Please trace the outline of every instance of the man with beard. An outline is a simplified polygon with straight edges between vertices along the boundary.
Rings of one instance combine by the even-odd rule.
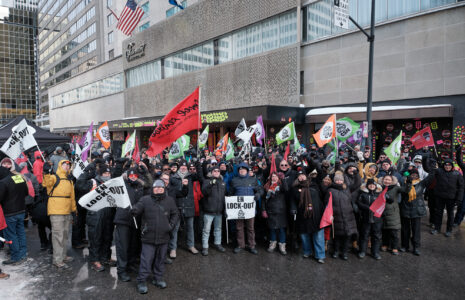
[[[115,209],[111,207],[107,207],[97,211],[87,211],[87,220],[89,240],[89,256],[88,258],[93,270],[100,273],[106,269],[101,263],[111,266],[116,266],[116,261],[111,260],[111,247],[114,227],[113,222],[115,211]],[[98,165],[97,175],[95,177],[95,167],[92,162],[86,168],[84,173],[80,175],[76,183],[76,187],[83,195],[93,190],[99,185],[111,179],[111,170],[105,165]]]

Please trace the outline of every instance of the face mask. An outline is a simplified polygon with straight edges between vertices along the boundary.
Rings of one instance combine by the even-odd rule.
[[[100,176],[100,179],[105,182],[106,181],[110,180],[111,178],[111,176]]]

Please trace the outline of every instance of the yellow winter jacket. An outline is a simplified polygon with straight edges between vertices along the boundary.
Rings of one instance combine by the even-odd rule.
[[[46,189],[49,195],[55,184],[57,176],[60,178],[60,182],[54,190],[52,195],[49,197],[47,210],[49,215],[67,215],[72,212],[76,212],[76,206],[74,189],[74,185],[72,181],[68,179],[68,174],[62,168],[62,163],[68,160],[61,160],[58,165],[58,168],[56,172],[56,176],[52,174],[44,174],[43,182],[42,184]]]

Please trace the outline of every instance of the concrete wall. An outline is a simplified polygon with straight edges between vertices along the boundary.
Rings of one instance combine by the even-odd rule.
[[[418,98],[465,94],[465,7],[462,6],[383,25],[376,27],[375,36],[373,96],[374,101],[396,100]],[[319,107],[366,102],[367,92],[368,57],[368,43],[363,33],[357,32],[343,36],[308,44],[302,47],[301,56],[301,68],[304,72],[304,95],[300,98],[306,107]]]
[[[135,42],[136,46],[141,44],[146,43],[146,52],[144,57],[133,61],[129,63],[125,60],[124,65],[125,69],[130,68],[143,63],[151,61],[179,50],[187,48],[222,35],[256,22],[297,7],[297,0],[231,0],[227,1],[221,0],[205,0],[194,4],[176,15],[156,24],[148,29],[123,41],[123,50],[127,49],[127,45],[132,42]]]
[[[299,106],[299,87],[298,68],[300,46],[296,45],[280,49],[256,56],[216,66],[199,71],[186,74],[172,78],[162,80],[125,90],[125,101],[126,117],[137,117],[160,116],[164,115],[198,86],[202,84],[201,105],[201,111],[210,111],[264,105]]]

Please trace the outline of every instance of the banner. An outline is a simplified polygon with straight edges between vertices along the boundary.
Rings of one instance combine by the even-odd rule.
[[[109,148],[111,143],[110,138],[110,133],[107,121],[105,121],[98,129],[96,135],[96,136],[101,142],[105,149],[107,149]]]
[[[265,128],[263,124],[262,116],[260,115],[261,116],[257,117],[256,125],[257,125],[255,132],[256,140],[260,145],[263,145],[263,140],[264,140],[266,136],[266,132]]]
[[[387,186],[383,191],[372,204],[371,203],[370,209],[374,214],[374,216],[380,218],[382,215],[384,211],[386,202],[385,195],[387,191]]]
[[[364,122],[362,122],[362,124],[357,131],[355,131],[353,135],[348,138],[347,141],[348,143],[357,144],[361,142],[363,137],[363,133],[365,129]]]
[[[256,204],[255,203],[254,196],[233,196],[229,197],[225,197],[226,206],[226,210],[227,220],[242,219],[250,219],[255,217],[255,208]]]
[[[18,125],[13,128],[11,136],[9,137],[0,149],[4,153],[9,157],[14,160],[15,160],[20,156],[22,152],[38,145],[33,135],[35,131],[32,127],[27,125],[26,119],[24,119],[18,123]]]
[[[91,211],[97,211],[103,208],[110,207],[116,207],[125,208],[130,206],[130,201],[126,186],[122,177],[117,177],[99,185],[92,191],[86,194],[79,199],[79,204],[83,207]]]
[[[136,138],[135,140],[136,134],[136,130],[134,130],[133,134],[128,138],[124,144],[123,143],[121,157],[124,157],[135,148]]]
[[[434,146],[434,139],[430,127],[426,127],[418,132],[412,136],[411,141],[413,145],[416,149],[420,149],[426,146]]]
[[[180,139],[178,139],[171,145],[169,153],[169,160],[175,159],[183,156],[184,154],[184,152],[183,152]]]
[[[199,149],[202,149],[207,145],[208,141],[209,129],[209,125],[206,126],[206,127],[200,136],[199,135],[198,141],[198,145]]]
[[[277,145],[283,144],[282,143],[290,140],[294,140],[295,130],[293,121],[285,126],[276,134],[276,137]]]
[[[235,130],[235,135],[236,137],[245,130],[247,129],[247,126],[244,118],[243,117]]]
[[[319,147],[322,147],[329,142],[334,138],[336,137],[336,119],[335,121],[336,116],[333,114],[325,123],[323,126],[317,133],[313,134],[313,136]]]
[[[224,153],[227,149],[227,144],[229,137],[229,133],[226,133],[224,137],[218,141],[216,150],[218,150]]]
[[[85,161],[82,160],[81,154],[82,152],[80,147],[77,143],[75,147],[75,152],[73,156],[74,166],[74,168],[72,172],[73,176],[77,179],[84,171],[88,164],[87,160]]]
[[[234,158],[234,146],[230,138],[229,137],[228,142],[226,153],[226,160],[229,160]]]
[[[359,130],[360,126],[359,124],[355,122],[351,119],[347,117],[345,117],[338,120],[337,119],[336,126],[336,131],[338,140],[343,141],[345,141],[352,136]]]
[[[140,161],[140,157],[139,142],[137,137],[136,135],[135,141],[134,152],[133,150],[132,157],[133,161],[135,161],[137,163],[141,162]]]
[[[156,127],[149,140],[149,149],[147,152],[148,155],[153,157],[160,153],[172,143],[184,134],[192,130],[201,129],[201,122],[199,110],[199,87],[197,87],[195,91],[174,107],[163,119],[157,127]]]
[[[80,146],[82,146],[82,152],[81,156],[84,161],[86,161],[88,156],[88,153],[92,146],[93,138],[93,122],[92,122],[88,130],[84,136],[81,139],[79,143]]]
[[[296,151],[302,147],[298,139],[297,134],[295,130],[295,125],[294,127],[294,151]]]
[[[190,137],[187,135],[182,135],[178,140],[181,148],[183,152],[185,152],[189,150],[190,141]]]
[[[393,164],[396,164],[401,154],[402,130],[400,133],[398,137],[384,150],[385,154],[386,154]]]

